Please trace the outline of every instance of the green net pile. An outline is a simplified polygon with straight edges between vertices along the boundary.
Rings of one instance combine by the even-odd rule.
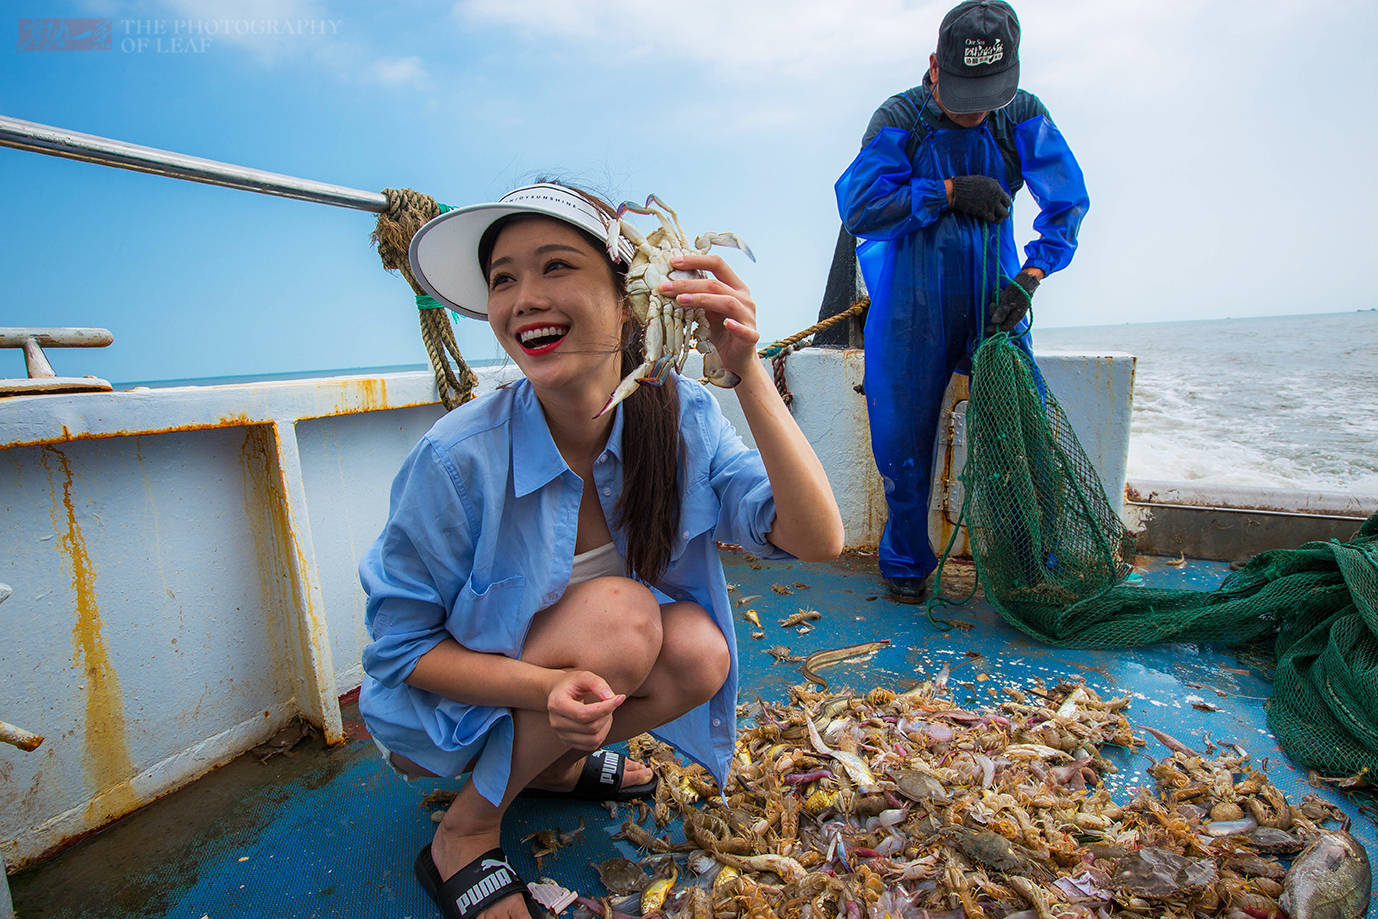
[[[986,598],[1008,622],[1040,641],[1068,647],[1108,648],[1172,641],[1230,644],[1271,637],[1277,662],[1267,720],[1284,749],[1296,760],[1334,777],[1378,771],[1378,513],[1367,520],[1350,543],[1320,542],[1258,554],[1211,592],[1136,587],[1123,582],[1133,565],[1134,541],[1105,497],[1103,487],[1062,410],[1030,359],[1002,333],[985,338],[974,356],[967,416],[970,453],[962,476],[969,541]]]

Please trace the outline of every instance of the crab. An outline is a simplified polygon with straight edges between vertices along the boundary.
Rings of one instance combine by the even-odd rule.
[[[623,262],[624,238],[634,250],[628,266],[627,292],[631,308],[645,328],[644,361],[620,382],[597,417],[604,415],[634,391],[638,385],[663,385],[671,367],[681,369],[692,347],[704,354],[703,373],[709,382],[725,389],[739,384],[740,376],[725,367],[709,337],[709,326],[705,312],[699,308],[684,308],[675,300],[669,299],[658,289],[665,280],[706,278],[705,272],[672,269],[671,259],[692,253],[706,254],[713,245],[735,247],[756,261],[746,243],[734,233],[704,233],[689,243],[673,210],[653,194],[647,197],[644,207],[623,201],[608,227],[607,247],[612,259]],[[656,216],[661,226],[644,235],[624,217],[628,212]]]

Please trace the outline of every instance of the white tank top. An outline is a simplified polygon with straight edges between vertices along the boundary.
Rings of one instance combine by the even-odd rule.
[[[574,555],[570,580],[571,585],[598,577],[627,575],[625,560],[617,551],[614,543],[610,541],[602,546]]]

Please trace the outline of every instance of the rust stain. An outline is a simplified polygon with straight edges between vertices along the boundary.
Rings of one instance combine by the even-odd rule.
[[[281,461],[281,444],[276,426],[260,425],[249,428],[241,451],[246,475],[245,499],[260,561],[261,584],[271,608],[279,612],[287,649],[285,663],[289,665],[288,685],[295,689],[299,679],[305,692],[314,684],[309,663],[325,645],[325,627],[307,592],[299,587],[310,564],[294,531],[285,476]],[[298,665],[304,671],[294,678]],[[328,742],[337,742],[340,738],[328,738]]]
[[[346,399],[359,411],[377,411],[388,407],[386,381],[382,378],[360,378],[349,381],[352,399]]]
[[[87,431],[74,431],[65,425],[61,425],[61,434],[14,441],[0,441],[0,449],[23,446],[42,446],[80,441],[146,435],[200,431],[234,427],[248,427],[273,423],[274,417],[254,417],[242,412],[224,414],[212,422],[196,422],[140,428]],[[342,416],[374,411],[440,405],[438,398],[401,401],[391,405],[388,400],[386,380],[381,378],[365,378],[346,382],[345,396],[325,411],[304,413],[285,419],[290,422]]]
[[[129,781],[134,772],[126,741],[123,697],[118,673],[112,664],[103,633],[95,587],[96,573],[77,519],[73,496],[73,474],[69,457],[56,447],[44,446],[43,463],[52,487],[53,470],[48,459],[55,459],[62,471],[62,513],[58,511],[55,489],[50,510],[61,547],[71,566],[77,617],[72,631],[74,667],[82,672],[85,713],[82,733],[85,752],[83,764],[88,784],[93,793],[86,815],[88,822],[99,824],[132,810],[139,803]]]

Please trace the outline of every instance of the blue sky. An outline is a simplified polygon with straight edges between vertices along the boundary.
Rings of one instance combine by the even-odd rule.
[[[34,122],[372,191],[407,185],[455,205],[490,199],[545,172],[583,182],[619,200],[655,193],[677,208],[689,232],[731,229],[751,243],[758,264],[729,253],[757,295],[763,341],[793,333],[815,319],[838,224],[831,185],[853,156],[870,113],[888,95],[918,82],[947,3],[885,1],[854,7],[829,0],[663,4],[615,0],[462,0],[453,4],[322,0],[36,0],[0,22],[17,40],[0,43],[0,113]],[[1040,324],[1054,326],[1342,311],[1378,304],[1372,281],[1378,184],[1373,167],[1378,60],[1354,41],[1378,33],[1378,4],[1357,2],[1210,4],[1180,0],[1043,0],[1021,3],[1023,86],[1042,97],[1082,163],[1093,200],[1073,265],[1041,286],[1035,304]],[[301,371],[425,362],[409,288],[382,268],[368,242],[372,215],[0,149],[0,185],[8,205],[1,254],[0,325],[100,326],[113,330],[116,344],[100,351],[51,350],[57,372],[126,381]],[[18,18],[107,17],[115,24],[110,51],[19,51]],[[485,324],[459,323],[461,349],[476,361],[498,353]],[[1015,205],[1023,242],[1034,210],[1026,191]],[[24,374],[18,352],[2,352],[0,377]],[[192,50],[171,50],[178,31],[208,40]]]

